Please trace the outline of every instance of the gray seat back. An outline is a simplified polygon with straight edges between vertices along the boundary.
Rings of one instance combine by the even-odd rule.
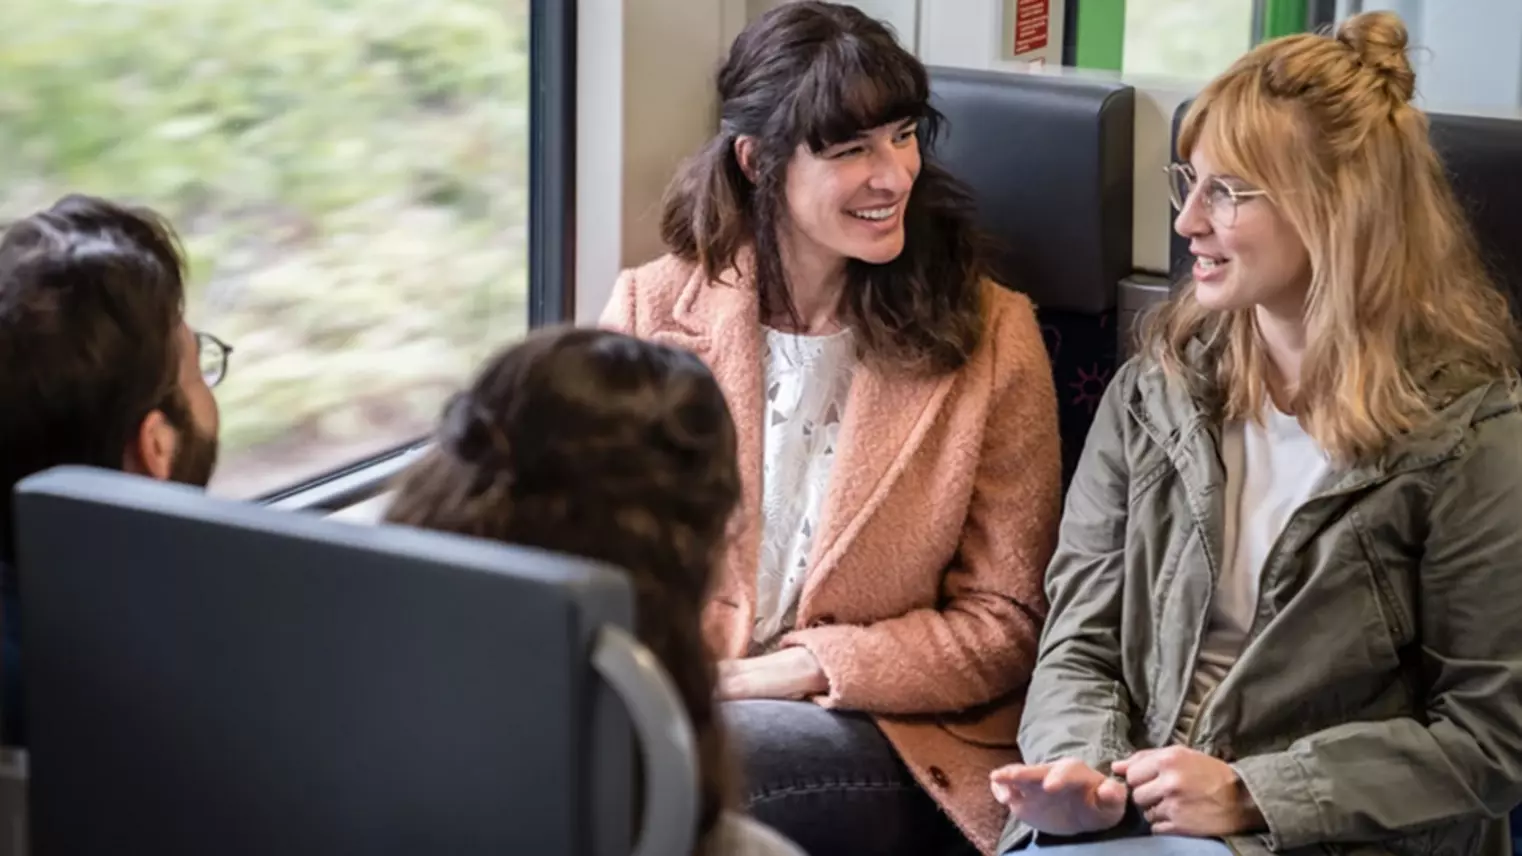
[[[634,794],[631,722],[649,744],[645,854],[691,846],[696,801],[690,726],[666,678],[630,640],[633,598],[626,578],[612,568],[553,554],[402,527],[363,527],[207,498],[196,491],[115,473],[69,468],[38,475],[18,486],[16,506],[31,774],[31,850],[40,856],[256,854],[628,854]]]

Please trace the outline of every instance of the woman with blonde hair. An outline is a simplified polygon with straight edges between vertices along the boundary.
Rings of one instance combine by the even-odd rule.
[[[1046,583],[1051,609],[1021,726],[1022,763],[994,772],[992,790],[1012,812],[999,852],[1031,848],[1077,853],[1506,853],[1504,816],[1522,797],[1522,622],[1522,408],[1512,316],[1487,276],[1413,98],[1406,30],[1391,13],[1350,18],[1333,36],[1297,35],[1258,46],[1207,87],[1184,119],[1173,174],[1177,225],[1196,259],[1190,283],[1147,326],[1143,353],[1117,373],[1083,452]]]

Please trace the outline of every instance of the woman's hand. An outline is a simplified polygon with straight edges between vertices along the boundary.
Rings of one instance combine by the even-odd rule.
[[[1142,750],[1113,765],[1115,773],[1125,776],[1135,802],[1156,834],[1215,838],[1261,829],[1264,821],[1235,770],[1226,763],[1209,755],[1179,746]]]
[[[791,647],[753,658],[721,661],[718,665],[718,699],[723,700],[756,699],[800,699],[829,692],[829,682],[818,661],[808,649],[803,647]]]
[[[1077,759],[1065,759],[1051,764],[1032,765],[1014,764],[995,770],[990,777],[991,788],[996,799],[1008,808],[1015,818],[1039,831],[1053,835],[1074,835],[1105,830],[1117,825],[1124,817],[1128,793],[1125,784],[1102,774]]]

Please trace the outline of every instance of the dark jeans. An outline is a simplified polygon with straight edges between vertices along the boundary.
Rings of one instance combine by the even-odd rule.
[[[721,707],[733,753],[742,760],[744,808],[752,816],[787,836],[812,856],[976,856],[976,850],[920,786],[869,716],[828,711],[811,703],[761,700],[726,702]]]
[[[1142,818],[1138,809],[1132,803],[1121,823],[1109,830],[1077,836],[1036,836],[1040,840],[1006,851],[1004,856],[1029,853],[1034,854],[1052,853],[1056,856],[1230,856],[1234,852],[1220,840],[1170,836],[1153,836],[1148,823]]]
[[[1062,844],[1043,846],[1033,845],[1011,853],[1050,853],[1056,856],[1231,856],[1232,850],[1219,840],[1178,837],[1130,837],[1075,844]]]

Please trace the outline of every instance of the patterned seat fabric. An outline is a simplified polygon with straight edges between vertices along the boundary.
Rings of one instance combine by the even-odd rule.
[[[1052,358],[1058,398],[1066,486],[1084,445],[1096,405],[1116,367],[1117,294],[1120,281],[1131,273],[1135,91],[1124,83],[1021,74],[935,68],[931,70],[933,99],[948,121],[945,135],[931,150],[947,169],[974,189],[980,224],[1000,248],[994,271],[1001,282],[1028,295],[1036,305]]]
[[[1059,415],[1063,446],[1063,485],[1070,482],[1098,404],[1117,367],[1116,313],[1112,311],[1098,315],[1040,310],[1038,315],[1051,359],[1059,407]]]

